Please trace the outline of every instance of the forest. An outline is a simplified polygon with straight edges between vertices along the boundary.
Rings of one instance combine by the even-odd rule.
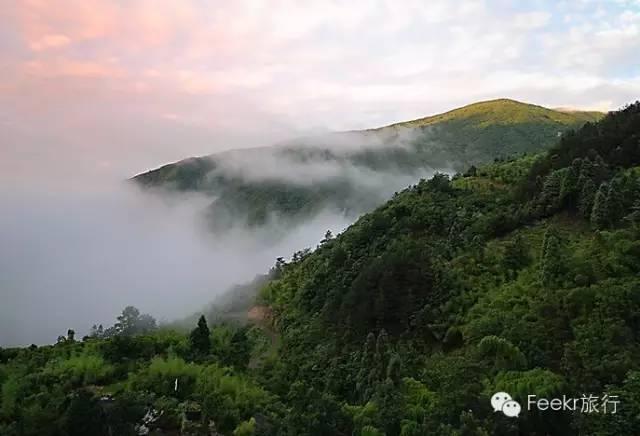
[[[328,232],[318,247],[278,259],[267,276],[257,278],[257,293],[248,304],[249,322],[201,316],[186,329],[157,324],[153,317],[127,306],[111,327],[96,326],[82,339],[70,330],[53,345],[0,349],[0,435],[120,435],[155,434],[420,436],[545,435],[632,435],[640,429],[640,101],[561,135],[548,152],[530,152],[475,166],[455,175],[437,174],[404,190],[336,236]],[[616,413],[526,410],[527,395],[547,398],[609,395],[619,400]],[[494,412],[490,399],[495,392],[507,392],[524,406],[518,419]]]

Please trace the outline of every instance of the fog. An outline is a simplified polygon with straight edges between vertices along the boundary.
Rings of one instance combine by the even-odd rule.
[[[434,168],[422,168],[408,175],[406,169],[394,167],[392,162],[388,162],[389,167],[382,171],[375,171],[363,165],[356,165],[353,160],[355,154],[360,152],[402,149],[411,152],[417,138],[425,143],[429,137],[425,130],[400,128],[379,132],[345,132],[301,138],[288,145],[258,148],[247,150],[233,150],[213,155],[217,166],[210,174],[211,178],[220,175],[232,178],[237,177],[247,181],[258,182],[268,180],[277,180],[298,185],[307,186],[327,181],[339,177],[346,179],[353,185],[385,191],[394,190],[409,185],[422,176],[434,173]]]
[[[420,178],[431,175],[435,172],[434,168],[426,167],[417,169],[409,172],[393,166],[384,170],[374,170],[362,165],[357,165],[347,160],[329,160],[322,158],[313,158],[300,162],[297,157],[286,154],[280,154],[265,150],[254,150],[248,152],[216,157],[217,168],[209,173],[209,178],[221,175],[231,178],[239,178],[243,180],[252,182],[271,181],[280,181],[301,186],[309,186],[339,178],[345,179],[353,186],[368,190],[377,190],[386,194],[413,183]],[[452,172],[452,169],[439,169],[445,172]]]
[[[335,213],[326,212],[291,230],[282,229],[275,220],[261,229],[236,228],[222,235],[214,235],[205,230],[201,212],[211,199],[193,195],[165,195],[143,193],[128,184],[120,183],[106,187],[83,190],[50,190],[45,186],[33,187],[27,191],[6,190],[0,193],[1,208],[0,221],[0,346],[52,343],[70,327],[82,336],[94,322],[110,326],[124,306],[133,305],[161,320],[170,320],[199,309],[231,285],[249,280],[257,273],[266,272],[278,256],[288,257],[295,251],[305,247],[314,247],[328,228],[335,233],[346,227],[351,219]]]
[[[71,327],[82,337],[93,324],[112,325],[123,308],[130,304],[162,321],[171,321],[200,310],[233,285],[248,282],[257,274],[266,273],[279,256],[288,258],[296,251],[317,245],[328,229],[337,234],[355,220],[358,214],[385,201],[390,195],[423,177],[430,177],[436,169],[423,168],[408,172],[392,166],[383,170],[372,170],[351,160],[353,153],[384,148],[409,148],[415,135],[402,129],[390,129],[381,134],[352,132],[311,137],[278,146],[229,151],[215,155],[216,167],[210,176],[223,174],[231,180],[258,182],[274,179],[304,187],[338,178],[348,183],[354,207],[346,213],[328,202],[321,212],[296,225],[273,214],[264,226],[246,227],[244,217],[238,217],[236,224],[222,233],[211,233],[211,205],[216,196],[191,193],[175,193],[159,190],[141,190],[133,184],[106,177],[92,177],[71,172],[65,177],[27,177],[20,183],[5,185],[0,190],[0,346],[52,343]]]
[[[224,180],[221,186],[236,186],[240,183],[258,185],[263,182],[275,182],[305,188],[318,188],[329,183],[334,187],[340,186],[334,194],[324,198],[324,205],[358,214],[365,212],[384,202],[395,193],[423,178],[430,178],[435,172],[454,173],[455,162],[442,162],[441,152],[439,165],[430,166],[422,162],[427,150],[434,150],[434,155],[438,155],[438,149],[444,148],[431,129],[419,129],[393,126],[376,130],[356,132],[340,132],[303,137],[272,146],[249,149],[230,150],[205,157],[211,159],[211,169],[205,176],[200,189],[216,192],[220,187],[220,180]],[[188,159],[182,162],[186,165],[194,164],[194,160]],[[169,179],[166,186],[173,186],[175,179]]]

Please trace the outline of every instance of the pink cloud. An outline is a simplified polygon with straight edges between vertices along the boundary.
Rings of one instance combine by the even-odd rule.
[[[108,77],[114,78],[123,77],[125,74],[121,68],[102,63],[70,60],[66,59],[55,59],[44,62],[38,60],[30,61],[24,64],[24,71],[30,75],[40,77],[57,77],[61,76],[78,77],[103,78]]]
[[[29,47],[34,51],[39,51],[48,49],[62,47],[68,45],[71,41],[71,39],[65,35],[59,34],[48,34],[43,36],[40,40],[32,42]]]
[[[112,42],[134,47],[157,46],[168,43],[177,33],[192,30],[195,26],[199,13],[190,2],[161,0],[157,1],[143,0],[121,3],[105,0],[67,0],[62,4],[46,0],[27,0],[10,5],[9,19],[16,24],[27,47],[35,51],[40,51],[47,48],[64,46],[84,41],[94,41],[106,45]]]
[[[118,7],[107,1],[92,1],[72,0],[66,1],[63,6],[57,2],[52,2],[45,0],[27,0],[13,5],[13,16],[19,27],[24,40],[28,46],[37,46],[50,35],[65,35],[69,42],[104,37],[112,33],[117,29]]]

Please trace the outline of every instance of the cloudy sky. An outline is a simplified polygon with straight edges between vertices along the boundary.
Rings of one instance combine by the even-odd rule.
[[[640,97],[640,0],[508,1],[504,0],[300,1],[108,0],[0,0],[0,179],[5,186],[24,184],[26,180],[81,180],[118,179],[165,162],[224,149],[260,145],[305,132],[328,129],[358,129],[423,116],[482,99],[509,97],[544,105],[608,110]]]

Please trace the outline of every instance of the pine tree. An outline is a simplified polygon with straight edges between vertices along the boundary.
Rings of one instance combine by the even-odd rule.
[[[640,226],[640,199],[637,199],[632,207],[631,212],[631,213],[625,217],[625,220],[629,221],[632,225],[636,226]]]
[[[387,379],[391,380],[395,386],[399,386],[401,379],[401,361],[398,355],[394,354],[390,359],[387,369]]]
[[[549,241],[551,236],[556,234],[551,226],[546,228],[545,233],[543,236],[542,249],[541,247],[540,258],[540,263],[543,260],[547,252]]]
[[[446,246],[450,251],[452,255],[454,254],[456,249],[464,243],[464,223],[456,216],[451,224],[447,237],[447,242]]]
[[[191,349],[197,353],[203,355],[209,354],[211,348],[210,333],[205,317],[202,314],[198,321],[197,327],[192,331],[190,335],[190,339]]]
[[[581,163],[578,181],[578,188],[581,192],[587,180],[591,180],[593,182],[594,178],[594,174],[593,165],[592,161],[587,157],[581,161]]]
[[[364,366],[370,366],[373,362],[376,346],[376,338],[374,333],[370,332],[367,336],[365,341],[363,353],[362,358],[362,362]]]
[[[559,204],[563,176],[560,171],[554,171],[545,178],[544,183],[542,189],[542,198],[545,208],[547,212],[551,211],[556,208]]]
[[[609,170],[608,166],[601,156],[596,153],[593,166],[593,172],[596,182],[602,182],[608,179],[609,175]]]
[[[592,209],[596,192],[596,187],[592,179],[588,178],[584,183],[582,187],[579,199],[579,204],[578,206],[580,214],[586,219],[590,219]]]
[[[560,193],[560,197],[562,204],[568,207],[572,210],[576,209],[579,190],[578,185],[582,163],[582,159],[576,158],[566,172],[562,180]]]
[[[373,368],[370,377],[375,382],[380,382],[384,380],[386,374],[386,370],[388,363],[389,357],[388,334],[383,328],[378,335],[376,343]]]
[[[590,217],[593,228],[597,229],[601,229],[605,228],[608,222],[607,199],[608,191],[608,187],[606,183],[602,183],[598,189],[594,198],[594,200],[591,215]]]
[[[617,178],[612,180],[608,187],[606,201],[606,209],[608,213],[608,225],[613,226],[617,224],[624,214],[624,199],[622,193],[621,180]]]
[[[544,236],[541,260],[541,280],[544,286],[552,285],[560,274],[562,268],[562,264],[560,250],[560,242],[558,236],[552,228],[548,228]]]
[[[367,336],[360,358],[359,366],[360,368],[356,377],[356,388],[358,396],[361,402],[364,403],[369,400],[374,388],[375,380],[371,380],[375,377],[374,365],[375,367],[376,342],[376,338],[374,334],[370,332]]]
[[[375,358],[382,361],[385,368],[388,359],[389,347],[388,341],[389,343],[388,335],[385,329],[382,329],[378,335],[376,342],[376,356]]]

